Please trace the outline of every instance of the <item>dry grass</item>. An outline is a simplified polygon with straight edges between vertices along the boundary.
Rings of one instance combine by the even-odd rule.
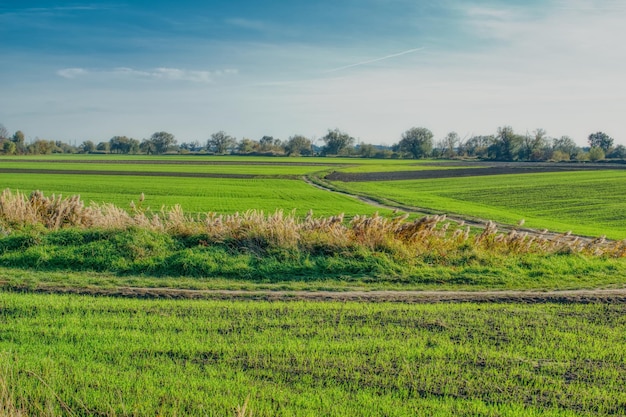
[[[240,243],[250,247],[313,250],[320,248],[331,251],[360,246],[373,250],[386,251],[407,256],[431,252],[443,257],[450,252],[469,248],[504,253],[578,253],[594,256],[625,257],[626,253],[626,241],[608,241],[603,237],[591,240],[567,234],[555,235],[545,231],[534,233],[517,231],[499,232],[494,222],[488,222],[480,233],[472,234],[468,226],[447,221],[445,216],[430,216],[411,221],[405,215],[389,218],[376,214],[372,216],[356,216],[348,222],[343,215],[315,219],[311,212],[303,219],[279,210],[270,214],[255,210],[227,215],[208,213],[201,215],[187,215],[179,205],[153,213],[141,207],[143,197],[127,211],[111,204],[93,204],[86,206],[79,196],[56,196],[46,197],[38,190],[27,196],[19,192],[13,193],[7,189],[0,196],[0,225],[6,234],[24,227],[34,227],[56,230],[66,227],[125,230],[131,228],[143,228],[179,236],[203,235],[207,243]]]
[[[11,385],[12,375],[8,365],[8,355],[1,355],[0,360],[6,360],[5,364],[0,369],[0,417],[25,417],[28,415],[16,404],[12,383]]]

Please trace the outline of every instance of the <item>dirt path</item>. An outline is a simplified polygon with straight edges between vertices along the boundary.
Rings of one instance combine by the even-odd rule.
[[[304,181],[312,186],[325,191],[337,193],[357,199],[369,205],[379,208],[389,210],[398,210],[403,212],[427,216],[429,215],[440,214],[424,208],[408,206],[392,200],[388,205],[364,196],[355,194],[325,186],[322,184],[313,182],[309,178],[303,177]],[[513,225],[498,223],[494,222],[499,231],[507,231],[514,230],[531,235],[549,237],[554,237],[562,235],[561,233],[545,232]],[[477,219],[446,214],[446,219],[450,221],[481,229],[485,227],[487,220]],[[572,239],[577,236],[584,241],[590,241],[596,237],[572,235]]]
[[[214,290],[198,290],[167,288],[147,288],[129,287],[107,288],[87,288],[43,286],[32,289],[13,289],[13,291],[71,294],[151,299],[203,299],[281,301],[320,301],[345,302],[349,301],[362,302],[447,303],[470,302],[493,303],[594,303],[598,302],[616,304],[626,303],[626,288],[618,289],[609,289],[542,291],[495,290],[483,291],[348,291],[341,292],[321,291],[274,291]]]

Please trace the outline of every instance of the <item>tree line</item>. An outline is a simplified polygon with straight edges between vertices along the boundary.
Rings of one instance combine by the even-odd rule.
[[[4,126],[0,124],[0,152],[10,155],[65,153],[98,153],[159,155],[171,153],[186,154],[301,156],[335,156],[377,158],[442,158],[446,159],[463,158],[503,161],[598,161],[606,158],[626,160],[626,148],[622,145],[614,146],[614,139],[602,131],[592,133],[588,137],[588,147],[579,147],[569,136],[549,137],[544,129],[537,129],[531,133],[518,134],[509,126],[499,127],[495,134],[474,136],[462,138],[454,131],[436,141],[430,129],[422,127],[414,127],[404,132],[397,143],[391,146],[376,145],[361,143],[347,133],[338,129],[329,129],[319,142],[298,133],[284,140],[265,135],[257,140],[246,138],[239,140],[223,131],[214,132],[204,141],[178,142],[173,134],[165,131],[156,132],[146,139],[139,140],[125,136],[114,136],[110,140],[97,143],[87,139],[77,146],[58,141],[38,139],[26,144],[24,133],[18,130],[12,136]]]

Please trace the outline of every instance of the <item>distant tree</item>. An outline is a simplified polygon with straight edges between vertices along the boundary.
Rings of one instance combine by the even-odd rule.
[[[433,133],[428,129],[421,127],[415,127],[404,132],[400,141],[398,144],[398,149],[402,152],[409,154],[413,159],[418,159],[430,156],[433,146]]]
[[[555,138],[552,142],[552,146],[553,152],[561,152],[561,155],[568,155],[567,161],[575,157],[579,151],[579,147],[576,144],[573,139],[568,136],[562,136],[559,138]]]
[[[139,147],[141,152],[142,152],[148,155],[155,154],[156,152],[156,146],[154,142],[150,139],[143,139]]]
[[[108,142],[99,142],[96,146],[96,150],[102,152],[109,152],[110,150],[110,143]]]
[[[54,141],[36,138],[34,142],[27,146],[26,151],[30,154],[50,154],[54,152],[60,152],[61,150],[59,149]]]
[[[441,155],[446,158],[452,158],[458,155],[457,150],[461,140],[457,132],[449,132],[446,136],[440,143]]]
[[[217,154],[225,154],[232,148],[236,145],[236,140],[232,137],[223,131],[218,131],[220,132],[213,133],[210,138],[207,142],[207,146],[208,150]]]
[[[139,145],[138,141],[129,138],[125,136],[115,136],[109,140],[109,146],[111,153],[130,154],[136,144],[137,149]]]
[[[343,153],[354,145],[355,139],[348,134],[339,130],[340,129],[328,130],[328,133],[320,139],[326,144],[322,149],[322,155],[338,155]]]
[[[136,154],[140,152],[140,144],[139,140],[132,138],[130,138],[129,141],[129,153],[132,154]]]
[[[608,153],[613,144],[614,139],[605,133],[600,131],[595,133],[590,134],[588,138],[588,142],[591,148],[597,147],[601,149],[606,153]]]
[[[2,141],[3,152],[8,155],[13,155],[16,153],[17,147],[15,143],[11,141],[7,140]]]
[[[11,139],[16,145],[16,152],[22,154],[26,152],[25,136],[23,132],[19,130],[14,133],[14,134]]]
[[[262,151],[270,151],[274,145],[274,143],[275,139],[271,136],[263,136],[259,141],[260,146]]]
[[[358,145],[357,150],[357,154],[362,157],[365,158],[373,158],[377,155],[378,150],[375,146],[371,144],[362,143]]]
[[[0,141],[3,140],[9,139],[9,132],[3,124],[0,124]]]
[[[514,133],[513,128],[509,126],[506,126],[498,128],[498,132],[494,139],[493,143],[488,147],[488,155],[490,159],[505,161],[512,161],[517,160],[523,139],[522,137]]]
[[[570,161],[571,157],[568,153],[558,150],[553,150],[551,159],[556,162],[566,161]]]
[[[260,146],[260,151],[264,152],[281,153],[285,153],[285,148],[286,144],[285,144],[279,139],[272,136],[263,136],[258,142]]]
[[[154,153],[158,154],[162,154],[168,152],[169,148],[175,146],[176,142],[175,138],[173,134],[166,132],[162,131],[160,132],[156,132],[151,136],[150,141],[152,141],[154,145]]]
[[[90,153],[95,151],[96,150],[96,146],[93,141],[89,140],[87,140],[82,142],[79,146],[79,152],[84,153]]]
[[[259,143],[251,139],[247,138],[243,138],[237,145],[237,152],[241,154],[248,154],[256,152],[259,152],[261,148]]]
[[[197,152],[203,149],[202,148],[202,147],[198,141],[193,141],[189,142],[185,142],[180,144],[180,149],[189,152]]]
[[[474,136],[466,141],[464,147],[464,151],[467,156],[474,157],[485,158],[488,154],[488,148],[496,139],[492,136],[486,136]]]
[[[519,159],[529,161],[538,161],[548,159],[550,155],[546,155],[548,146],[548,141],[545,129],[537,129],[531,134],[527,134],[523,137],[521,146],[519,152]],[[551,154],[551,149],[549,153]]]
[[[70,144],[60,141],[56,141],[55,144],[56,148],[54,150],[53,148],[53,153],[68,153],[73,154],[78,152],[78,148],[75,147]]]
[[[589,153],[584,151],[585,150],[580,149],[575,156],[575,160],[579,162],[582,162],[589,161]]]
[[[609,158],[618,159],[622,159],[622,160],[626,159],[626,147],[623,145],[618,145],[609,153],[611,154],[605,155]]]
[[[599,147],[591,147],[588,153],[589,161],[594,162],[605,159],[605,153],[603,149]]]
[[[312,147],[312,141],[304,136],[302,135],[292,135],[288,140],[285,146],[285,151],[288,155],[292,156],[296,156],[305,155],[305,156],[312,155],[313,152]]]

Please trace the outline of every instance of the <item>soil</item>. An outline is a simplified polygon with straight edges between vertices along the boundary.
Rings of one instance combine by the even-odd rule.
[[[43,293],[67,293],[100,296],[152,299],[211,299],[226,300],[305,301],[367,302],[438,303],[444,302],[449,303],[471,302],[496,303],[603,303],[619,304],[626,303],[626,288],[618,289],[600,289],[549,291],[432,291],[348,291],[342,292],[320,291],[255,291],[233,290],[198,290],[167,288],[140,288],[136,287],[94,288],[41,286],[33,289],[12,288],[13,291],[19,291]]]
[[[326,176],[325,180],[351,182],[382,181],[428,179],[450,178],[512,174],[542,173],[576,171],[618,169],[626,169],[626,165],[618,164],[593,164],[531,163],[522,162],[514,163],[506,163],[490,162],[486,163],[460,162],[433,164],[431,166],[462,166],[475,166],[471,168],[462,168],[439,170],[425,170],[355,173],[334,172]]]

